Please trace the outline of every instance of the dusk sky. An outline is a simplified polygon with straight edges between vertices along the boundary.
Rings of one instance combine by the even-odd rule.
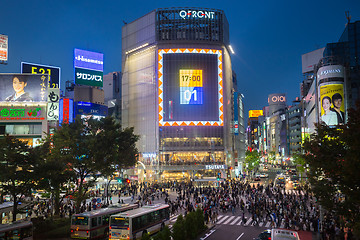
[[[73,53],[75,48],[104,53],[104,74],[115,71],[121,71],[121,29],[125,22],[131,22],[157,8],[178,7],[199,7],[220,9],[224,11],[230,26],[230,41],[236,53],[232,57],[232,66],[238,77],[239,91],[245,95],[245,117],[249,109],[261,109],[267,105],[267,95],[273,93],[287,93],[288,105],[300,94],[300,84],[302,80],[301,65],[301,55],[323,47],[328,43],[338,41],[345,27],[346,22],[345,11],[350,11],[352,22],[360,20],[360,0],[319,0],[308,1],[303,0],[271,1],[267,0],[253,1],[245,0],[241,1],[213,0],[202,1],[192,0],[155,0],[151,1],[91,0],[1,0],[1,15],[0,34],[9,35],[9,60],[7,65],[0,64],[0,73],[14,73],[20,72],[20,65],[22,61],[61,67],[62,90],[65,88],[65,80],[74,80],[73,61]]]

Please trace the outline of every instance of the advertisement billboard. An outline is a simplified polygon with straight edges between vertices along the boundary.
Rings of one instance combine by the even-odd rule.
[[[158,67],[159,119],[159,126],[223,126],[223,95],[222,82],[223,78],[222,74],[222,51],[211,49],[158,49]]]
[[[256,118],[263,115],[263,110],[249,110],[249,118]]]
[[[45,120],[46,114],[46,108],[42,106],[14,106],[2,105],[4,106],[0,106],[0,120],[2,121],[25,120],[29,121],[36,120]]]
[[[33,63],[21,62],[21,73],[40,74],[44,75],[47,74],[49,75],[48,88],[60,88],[60,75],[61,71],[60,67],[42,65]]]
[[[59,120],[59,109],[60,93],[60,89],[58,88],[52,88],[48,90],[48,95],[47,116],[47,120],[52,121],[54,120],[55,121]]]
[[[103,105],[87,102],[75,102],[75,115],[84,115],[99,116],[103,116],[103,117],[107,116],[108,112],[108,107]]]
[[[79,68],[75,68],[75,84],[85,85],[92,86],[96,86],[103,87],[103,72],[85,69]]]
[[[47,102],[47,88],[48,76],[41,75],[35,74],[0,74],[0,102]]]
[[[345,75],[344,72],[344,67],[341,65],[329,65],[331,66],[327,66],[319,68],[317,72],[317,80],[320,84],[322,79],[326,79],[333,78],[338,79],[342,82]]]
[[[343,84],[339,83],[335,83],[333,84],[329,84],[320,86],[319,93],[320,99],[319,107],[320,111],[320,120],[329,126],[332,126],[340,124],[344,124],[346,121],[345,117],[344,88]]]
[[[65,98],[61,98],[63,99],[60,99],[59,116],[59,121],[60,125],[64,123],[64,124],[68,124],[73,122],[73,109],[74,111],[73,100],[71,99]]]
[[[1,35],[0,33],[0,61],[8,61],[8,36],[6,35]]]
[[[78,49],[74,49],[74,67],[77,68],[87,69],[92,70],[99,71],[103,72],[103,54],[101,53],[94,52]]]

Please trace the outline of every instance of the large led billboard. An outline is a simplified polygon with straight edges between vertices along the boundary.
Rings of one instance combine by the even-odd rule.
[[[48,76],[41,75],[35,74],[0,74],[0,102],[47,102],[47,88]]]
[[[223,126],[223,95],[222,56],[222,51],[213,49],[158,49],[158,82],[159,104],[159,126]]]
[[[263,115],[263,110],[249,110],[249,118],[256,118]]]
[[[33,63],[21,62],[21,72],[24,73],[37,74],[41,74],[43,75],[48,74],[49,76],[48,88],[60,88],[60,73],[61,71],[60,67],[50,66],[38,64]]]
[[[320,120],[326,124],[326,125],[331,126],[340,124],[344,124],[346,121],[345,116],[344,91],[343,84],[333,84],[321,85],[319,90],[320,92],[320,102],[319,106],[320,112]]]

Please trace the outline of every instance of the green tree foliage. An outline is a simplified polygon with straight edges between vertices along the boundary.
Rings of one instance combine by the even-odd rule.
[[[149,233],[147,232],[142,235],[141,240],[150,240],[151,239]]]
[[[180,214],[177,219],[173,226],[172,230],[172,234],[173,240],[182,240],[184,239],[186,235],[185,230],[185,221],[182,215],[183,214]]]
[[[13,210],[13,217],[12,221],[16,221],[16,215],[18,211],[17,207],[21,197],[24,196],[30,196],[32,187],[33,189],[38,178],[39,177],[35,174],[34,169],[38,156],[34,154],[33,149],[28,146],[27,143],[21,141],[11,136],[7,135],[4,138],[0,139],[0,166],[1,170],[0,177],[0,185],[4,192],[11,195],[14,201]]]
[[[303,156],[309,167],[308,175],[311,186],[314,193],[324,208],[335,213],[335,215],[340,216],[348,221],[349,226],[360,232],[359,225],[355,224],[360,222],[360,176],[359,172],[360,166],[360,103],[358,102],[356,110],[350,108],[348,123],[334,128],[321,124],[317,126],[316,134],[312,135],[310,141],[305,141],[304,146],[305,153]]]
[[[171,232],[168,226],[164,226],[164,227],[158,234],[153,237],[153,240],[171,240]]]
[[[98,121],[93,119],[83,120],[77,117],[74,123],[63,125],[60,129],[56,130],[52,137],[53,143],[52,153],[56,154],[76,176],[74,179],[75,189],[74,195],[76,203],[76,211],[78,212],[80,208],[80,204],[87,198],[88,188],[94,183],[90,181],[85,182],[85,178],[89,176],[96,178],[96,174],[99,172],[106,176],[111,174],[118,166],[133,166],[136,162],[136,156],[138,152],[135,145],[139,136],[133,135],[133,128],[122,129],[120,125],[115,123],[113,118],[107,117]]]
[[[41,176],[37,189],[43,189],[51,193],[54,204],[55,215],[59,215],[61,199],[60,198],[60,191],[66,189],[63,189],[66,183],[71,179],[75,179],[75,175],[73,171],[69,168],[66,161],[58,161],[61,159],[61,155],[58,154],[59,152],[52,151],[52,139],[50,135],[43,143],[34,149],[35,154],[41,158],[41,161],[37,165],[34,170],[37,176]]]
[[[196,221],[196,216],[195,212],[190,212],[186,215],[185,220],[185,230],[187,238],[192,240],[196,238],[199,230],[198,227],[198,225]]]
[[[198,207],[195,212],[196,226],[197,224],[198,233],[204,230],[205,230],[206,227],[204,223],[205,222],[204,218],[204,214],[202,210]]]
[[[251,171],[258,167],[259,166],[260,156],[259,152],[255,150],[251,151],[251,152],[247,150],[245,154],[245,163],[249,164],[248,165],[247,169],[250,171]]]

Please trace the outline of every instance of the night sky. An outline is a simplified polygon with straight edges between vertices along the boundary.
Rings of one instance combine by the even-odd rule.
[[[0,0],[1,14],[0,34],[9,35],[9,60],[7,65],[0,64],[0,73],[20,72],[20,65],[21,61],[50,65],[61,67],[62,90],[66,80],[73,80],[73,50],[77,48],[104,53],[104,74],[115,71],[121,71],[121,29],[125,22],[131,22],[157,8],[176,7],[199,7],[221,9],[225,11],[230,27],[230,41],[236,53],[232,57],[233,68],[236,72],[239,84],[239,91],[245,95],[245,108],[246,112],[251,109],[262,109],[267,103],[267,95],[273,93],[287,93],[289,105],[300,93],[300,84],[302,80],[301,65],[301,55],[325,46],[328,42],[337,42],[345,27],[346,22],[345,11],[349,11],[353,22],[360,19],[360,1],[356,0],[320,0],[306,1],[302,0],[272,1],[267,0],[253,1],[241,0],[235,1],[215,0],[199,1],[157,0],[153,1],[91,0],[30,0]]]

